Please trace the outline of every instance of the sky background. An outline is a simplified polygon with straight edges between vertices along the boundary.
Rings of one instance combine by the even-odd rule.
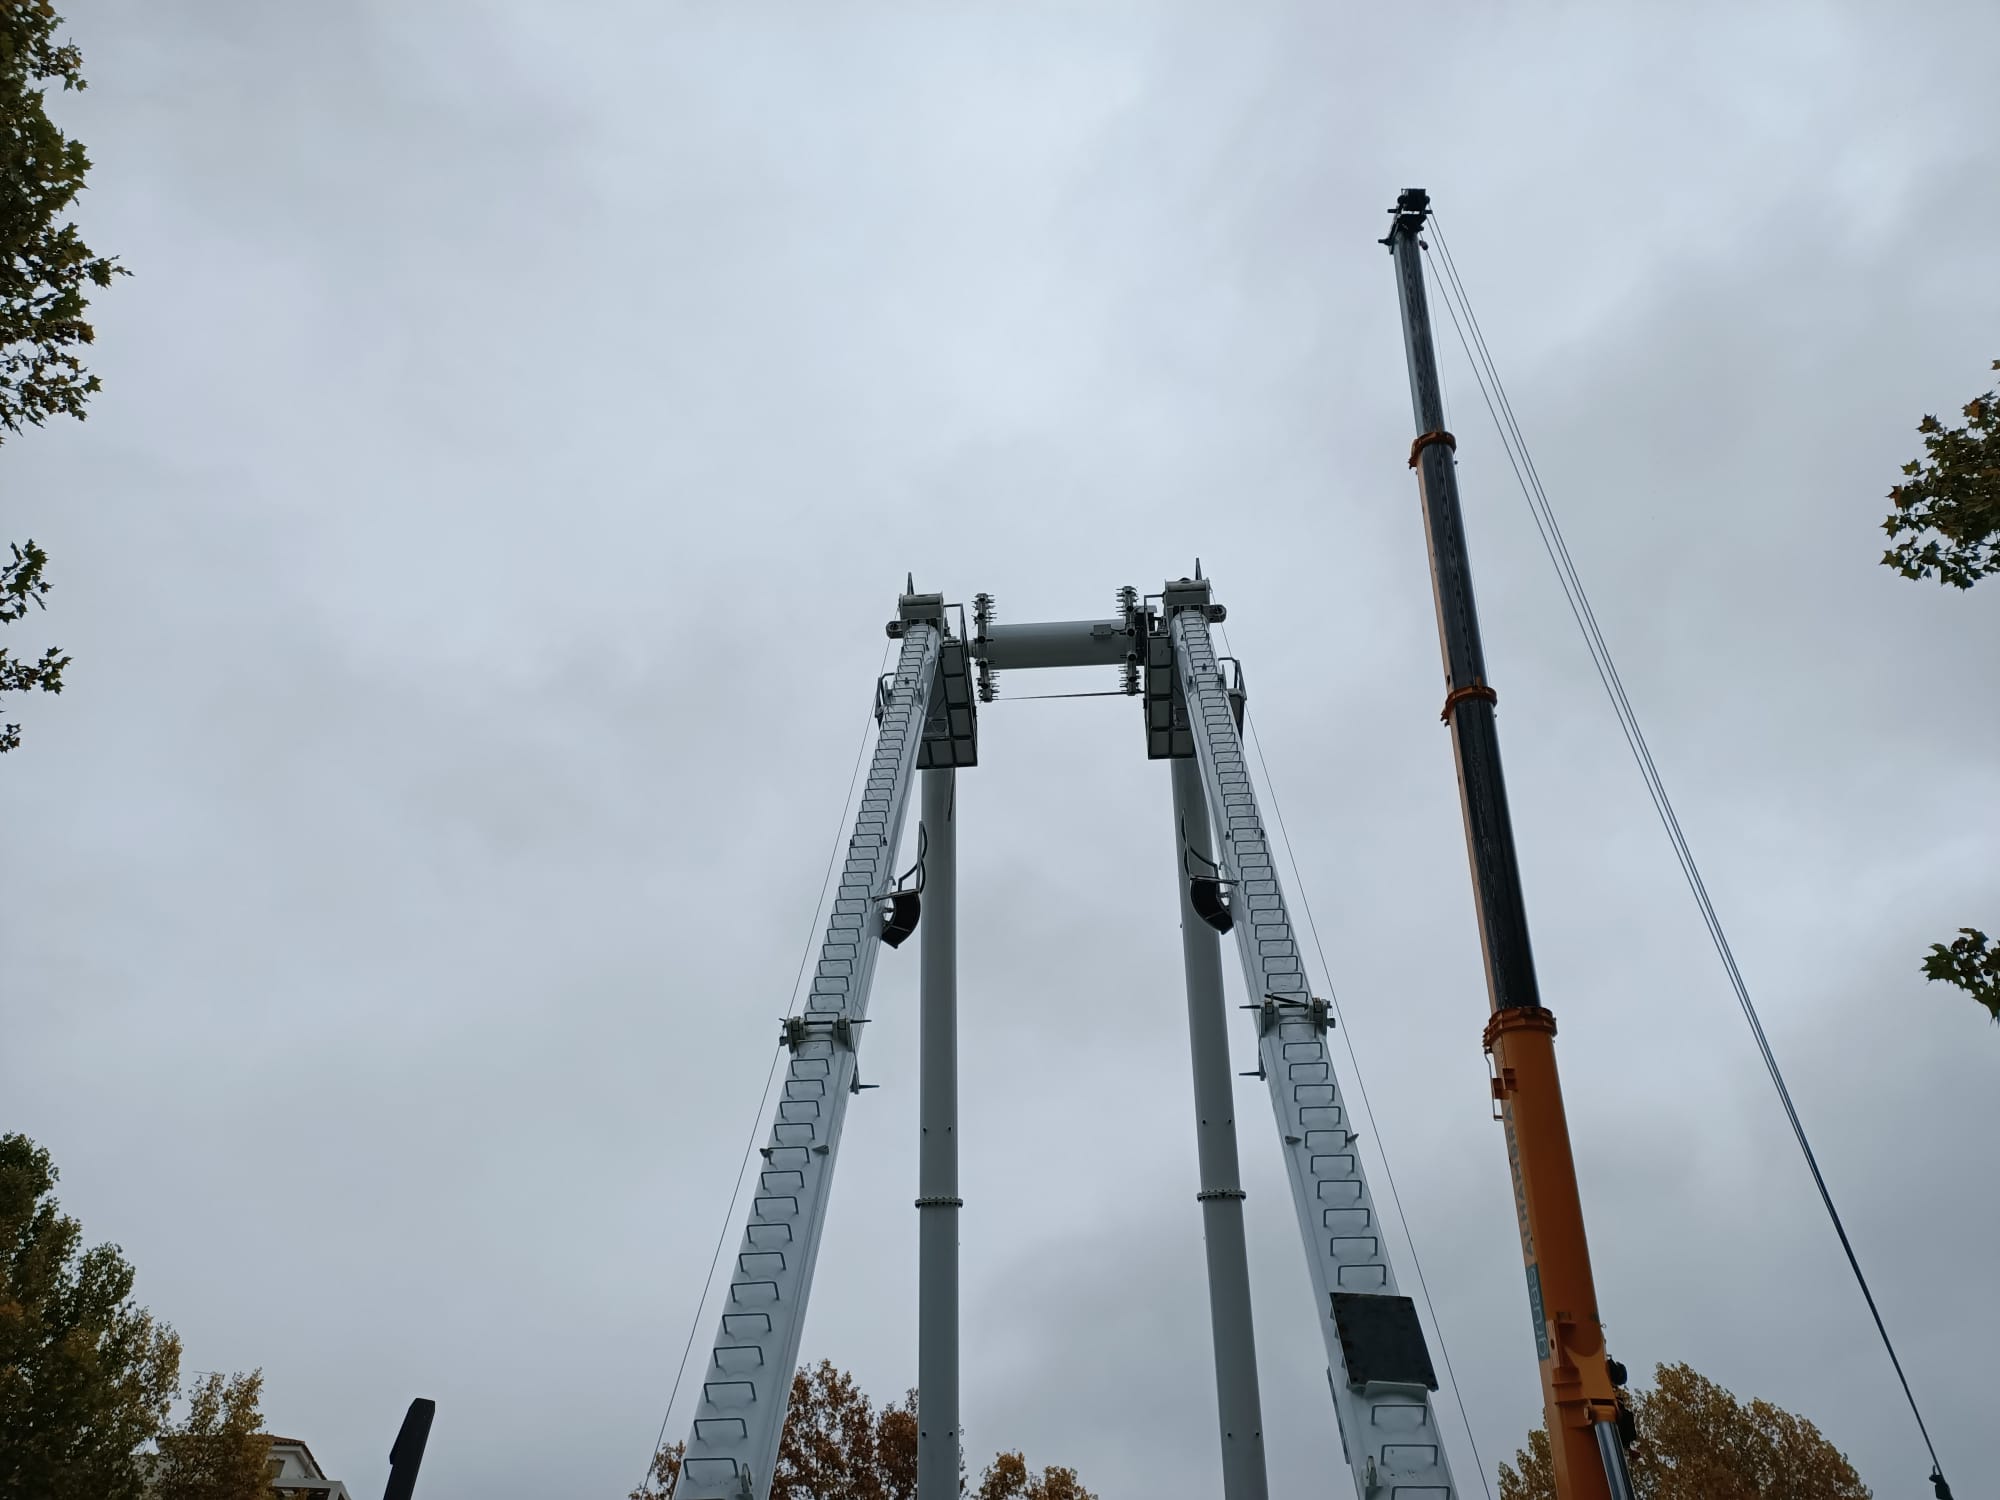
[[[183,1333],[190,1369],[264,1368],[267,1418],[368,1497],[409,1398],[438,1400],[422,1495],[623,1497],[651,1452],[816,906],[899,586],[994,592],[1006,621],[1093,616],[1202,562],[1214,580],[1374,1114],[1362,1127],[1378,1194],[1385,1143],[1487,1472],[1540,1416],[1507,1176],[1478,1046],[1485,1005],[1441,688],[1384,210],[1407,184],[1431,189],[1555,505],[1960,1496],[2000,1491],[1991,1409],[2000,1336],[2000,1028],[1916,968],[1928,942],[1999,920],[2000,582],[1962,596],[1879,568],[1881,514],[1922,412],[1955,412],[2000,353],[1994,6],[1377,7],[410,5],[135,7],[68,5],[92,87],[59,106],[96,161],[80,223],[136,273],[97,298],[91,419],[23,435],[0,454],[0,530],[49,547],[53,608],[17,632],[76,656],[62,697],[8,705],[27,743],[0,768],[3,1118],[55,1152],[65,1207],[132,1258],[142,1299]],[[1126,701],[999,701],[961,792],[964,1414],[968,1451],[1074,1464],[1108,1500],[1219,1494],[1167,780]],[[1672,1360],[1811,1416],[1885,1497],[1921,1494],[1927,1461],[1455,347],[1444,362],[1526,886],[1613,1350],[1637,1371]],[[915,1381],[915,945],[881,963],[870,1029],[804,1342],[886,1398]],[[1260,1089],[1239,1113],[1272,1493],[1346,1496],[1310,1294]],[[1003,680],[1003,693],[1110,686],[1109,674]],[[1441,1395],[1463,1495],[1479,1486],[1449,1392]]]

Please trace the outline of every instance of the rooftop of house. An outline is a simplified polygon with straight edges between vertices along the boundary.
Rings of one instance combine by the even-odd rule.
[[[294,1438],[267,1434],[274,1458],[284,1459],[288,1453],[297,1455],[304,1473],[302,1477],[322,1480],[327,1477],[304,1441]]]

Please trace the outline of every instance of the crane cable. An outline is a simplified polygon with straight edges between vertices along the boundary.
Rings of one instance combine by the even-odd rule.
[[[1283,843],[1299,905],[1319,961],[1321,979],[1348,1057],[1357,1093],[1372,1130],[1391,1202],[1409,1252],[1418,1284],[1482,1485],[1489,1500],[1492,1490],[1442,1329],[1431,1297],[1414,1236],[1400,1198],[1387,1151],[1385,1135],[1367,1092],[1350,1028],[1346,1023],[1291,839],[1286,828],[1278,795],[1254,721],[1246,706],[1244,717],[1244,735],[1258,762],[1270,803],[1274,826]],[[1233,655],[1224,627],[1217,627],[1224,651]]]
[[[634,1494],[644,1494],[652,1482],[693,1347],[731,1228],[749,1163],[756,1148],[778,1069],[787,1054],[782,1043],[774,1052],[726,1208],[704,1283],[690,1322],[688,1334],[646,1472]],[[830,856],[785,1015],[787,1020],[796,1013],[806,968],[811,958],[814,940],[819,933],[819,917],[825,907],[847,828],[848,812],[852,807],[872,736],[873,708],[865,724]],[[876,680],[887,670],[892,643],[885,646]]]
[[[1952,1500],[1926,1423],[1813,1150],[1743,976],[1615,665],[1461,280],[1435,211],[1429,221],[1444,276],[1434,280],[1472,369],[1530,513],[1656,811],[1745,1018],[1821,1200],[1932,1461],[1931,1479],[1937,1500]]]

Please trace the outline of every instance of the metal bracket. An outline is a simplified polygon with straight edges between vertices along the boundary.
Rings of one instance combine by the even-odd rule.
[[[970,768],[978,764],[978,731],[974,666],[965,632],[964,606],[952,605],[960,616],[958,633],[945,632],[938,655],[937,675],[917,764],[919,770]]]
[[[802,1016],[795,1015],[781,1018],[780,1040],[790,1052],[796,1053],[805,1042],[822,1037],[828,1038],[851,1051],[855,1050],[856,1036],[855,1027],[868,1024],[868,1020],[841,1016],[835,1018],[830,1022],[813,1022]]]
[[[1305,1011],[1315,1033],[1323,1035],[1335,1025],[1328,1001],[1317,997],[1304,1001],[1291,997],[1267,993],[1262,1002],[1242,1005],[1240,1009],[1258,1012],[1259,1036],[1269,1034],[1278,1024],[1280,1009],[1288,1007]],[[1261,1062],[1259,1073],[1253,1076],[1263,1077]]]
[[[1143,607],[1139,593],[1135,586],[1125,585],[1116,592],[1116,604],[1125,623],[1126,632],[1135,644],[1127,653],[1120,669],[1120,688],[1126,696],[1139,697],[1143,686],[1142,649],[1153,623],[1151,612]]]
[[[1177,680],[1173,642],[1164,613],[1153,610],[1149,595],[1134,616],[1134,643],[1143,653],[1141,664],[1142,700],[1148,759],[1191,758],[1194,754],[1193,738],[1183,694]]]
[[[993,595],[985,591],[974,594],[973,624],[975,633],[973,639],[974,646],[983,648],[988,638],[988,628],[993,622],[997,613]],[[976,662],[975,690],[977,702],[989,704],[997,698],[997,675],[981,651]]]

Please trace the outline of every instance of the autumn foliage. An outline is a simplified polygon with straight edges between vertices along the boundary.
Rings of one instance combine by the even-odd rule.
[[[0,433],[14,433],[55,416],[83,417],[87,399],[99,389],[99,380],[85,369],[79,351],[94,340],[93,328],[84,318],[89,287],[104,288],[122,271],[114,259],[95,254],[66,215],[83,189],[91,163],[82,144],[64,133],[46,114],[45,93],[53,84],[68,92],[85,88],[80,50],[55,38],[61,20],[48,0],[9,0],[0,6],[0,174]]]
[[[124,268],[91,250],[67,216],[84,186],[90,163],[83,144],[65,135],[46,113],[46,90],[84,88],[79,49],[55,39],[60,20],[49,0],[5,0],[0,5],[0,440],[59,415],[81,418],[100,381],[86,369],[80,353],[95,337],[86,316],[89,289],[106,287]],[[12,560],[0,567],[0,625],[17,622],[49,592],[45,551],[30,540],[12,546]],[[53,647],[26,657],[0,647],[0,694],[31,691],[60,692],[68,656]],[[0,726],[0,753],[19,744],[19,725]]]
[[[1631,1477],[1638,1500],[1870,1500],[1870,1493],[1844,1455],[1807,1420],[1760,1399],[1746,1403],[1684,1364],[1658,1365],[1653,1389],[1631,1395],[1639,1440],[1630,1452]],[[1556,1500],[1548,1433],[1542,1428],[1530,1434],[1529,1447],[1499,1467],[1500,1500]]]
[[[267,1500],[271,1493],[265,1471],[272,1439],[263,1432],[259,1404],[263,1382],[260,1371],[230,1376],[210,1371],[188,1391],[189,1412],[181,1423],[160,1433],[148,1500]]]
[[[850,1376],[824,1360],[795,1374],[771,1490],[771,1500],[915,1500],[917,1468],[917,1391],[911,1390],[898,1402],[876,1409]],[[1098,1500],[1071,1469],[1055,1466],[1034,1472],[1019,1452],[1000,1453],[984,1471],[972,1500]],[[676,1443],[657,1452],[645,1483],[628,1500],[669,1500],[680,1475],[683,1445]]]
[[[998,1454],[985,1471],[974,1500],[1097,1500],[1096,1496],[1082,1485],[1075,1470],[1052,1465],[1037,1473],[1029,1470],[1020,1452]]]
[[[258,1432],[261,1375],[208,1375],[188,1390],[189,1412],[178,1424],[166,1420],[180,1388],[181,1341],[133,1299],[134,1271],[116,1245],[84,1246],[80,1222],[63,1213],[54,1192],[59,1176],[48,1151],[23,1135],[0,1134],[0,1500],[257,1500],[269,1494],[263,1472],[270,1440]]]
[[[1888,492],[1894,508],[1882,525],[1896,544],[1882,556],[1882,563],[1910,579],[1937,578],[1941,584],[1963,589],[2000,569],[2000,399],[1990,390],[1963,406],[1964,426],[1952,427],[1927,413],[1917,428],[1924,438],[1925,454],[1903,466],[1904,481]]]
[[[1904,481],[1888,491],[1894,508],[1881,525],[1895,543],[1880,561],[1913,581],[1933,577],[1943,584],[1965,590],[1983,577],[2000,572],[2000,393],[1988,390],[1963,406],[1964,425],[1953,427],[1926,413],[1917,427],[1924,439],[1924,455],[1903,465]],[[2000,953],[1979,929],[1964,926],[1949,944],[1933,944],[1922,965],[1926,978],[1962,988],[2000,1021]]]
[[[0,1135],[0,1500],[142,1500],[146,1486],[146,1462],[140,1450],[161,1431],[176,1389],[181,1349],[177,1337],[132,1300],[134,1273],[115,1245],[84,1246],[79,1221],[62,1213],[53,1191],[59,1177],[48,1152],[20,1134]]]
[[[1949,944],[1935,944],[1921,966],[1928,980],[1950,983],[1967,992],[1990,1012],[1995,1022],[2000,1022],[2000,947],[1995,947],[1984,932],[1969,927],[1960,929],[1959,937]]]

